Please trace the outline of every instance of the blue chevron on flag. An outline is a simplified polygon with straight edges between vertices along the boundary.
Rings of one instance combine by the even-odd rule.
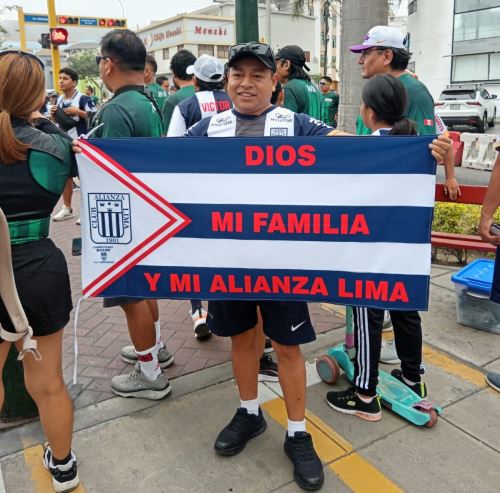
[[[83,236],[82,281],[84,297],[130,296],[140,298],[304,300],[407,310],[426,310],[428,304],[431,252],[430,236],[434,199],[436,165],[428,149],[432,137],[328,137],[108,139],[82,140],[82,153],[77,156],[82,189],[82,232]]]

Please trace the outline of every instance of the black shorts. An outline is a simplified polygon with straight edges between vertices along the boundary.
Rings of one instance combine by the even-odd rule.
[[[70,283],[66,260],[61,250],[49,239],[44,239],[25,244],[12,246],[12,261],[15,280],[19,297],[31,327],[35,336],[44,336],[53,334],[65,327],[69,320],[72,306]],[[16,332],[3,303],[0,299],[0,322],[6,331]]]
[[[139,302],[144,300],[142,298],[126,297],[109,297],[107,298],[103,298],[103,307],[106,308],[116,307],[118,306]]]
[[[238,335],[253,328],[257,323],[257,307],[259,307],[262,315],[264,332],[271,340],[283,345],[295,345],[304,344],[315,340],[316,336],[310,318],[307,303],[303,302],[279,301],[209,301],[208,308],[208,321],[210,330],[216,335],[226,337]]]

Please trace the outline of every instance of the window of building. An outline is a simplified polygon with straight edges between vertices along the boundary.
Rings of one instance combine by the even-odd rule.
[[[417,11],[417,0],[412,0],[408,5],[408,15],[410,15]]]
[[[474,10],[485,9],[496,7],[500,6],[500,0],[455,0],[455,13],[469,12]]]
[[[478,81],[483,80],[488,80],[489,74],[489,54],[481,54],[477,55],[470,55],[453,57],[453,68],[452,72],[453,78],[453,82]]]
[[[489,80],[500,80],[500,53],[494,53],[490,54],[490,67]]]
[[[222,60],[227,60],[229,57],[229,46],[222,46],[218,45],[217,48],[217,58],[221,59]]]
[[[164,48],[162,51],[162,56],[163,60],[166,60],[170,58],[169,49],[170,48]]]
[[[458,14],[455,17],[454,40],[458,42],[462,41],[495,37],[500,36],[500,7],[495,8]]]
[[[184,45],[182,44],[180,45],[178,45],[177,48],[177,52],[179,52],[179,51],[184,49]]]
[[[214,56],[214,45],[204,45],[200,44],[199,46],[198,44],[198,57],[202,55],[203,54],[207,54],[213,56]]]

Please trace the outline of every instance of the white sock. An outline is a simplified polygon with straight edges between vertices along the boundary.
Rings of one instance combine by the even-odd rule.
[[[376,396],[361,396],[358,392],[357,394],[360,400],[366,403],[368,403],[372,402],[375,397]]]
[[[252,414],[258,416],[259,414],[259,405],[257,397],[256,399],[244,401],[245,400],[240,400],[240,407],[246,409],[248,414]]]
[[[152,380],[156,380],[161,373],[161,370],[159,365],[157,352],[156,346],[143,351],[135,351],[139,361],[141,371],[147,379]]]
[[[294,421],[288,420],[288,436],[292,438],[293,438],[295,433],[298,432],[306,432],[306,423],[305,419],[301,421]]]
[[[158,350],[164,348],[165,346],[161,336],[161,323],[159,319],[158,320],[154,322],[155,327],[155,331],[156,349]]]
[[[407,385],[411,386],[415,385],[420,382],[414,382],[407,379],[403,376],[403,380]]]

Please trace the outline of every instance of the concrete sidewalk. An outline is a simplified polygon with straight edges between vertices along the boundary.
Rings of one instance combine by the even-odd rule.
[[[319,381],[314,365],[315,358],[332,345],[342,339],[342,330],[333,330],[320,335],[315,343],[304,346],[308,361],[309,385],[307,419],[317,450],[325,465],[326,482],[323,491],[372,493],[401,492],[498,492],[500,483],[500,394],[486,387],[483,373],[489,369],[500,370],[500,336],[457,325],[455,311],[455,296],[450,278],[453,269],[435,266],[432,272],[430,311],[423,314],[425,347],[424,354],[427,371],[425,377],[432,399],[444,407],[444,413],[434,429],[417,428],[385,409],[381,422],[371,423],[336,413],[324,403],[325,394],[331,387]],[[213,442],[217,434],[233,415],[238,403],[230,366],[226,363],[176,378],[172,396],[160,403],[129,399],[114,398],[76,410],[74,446],[80,460],[81,492],[250,492],[300,492],[292,479],[292,468],[283,451],[286,417],[278,385],[261,385],[259,394],[268,424],[268,432],[250,442],[241,455],[231,458],[220,458],[213,452]],[[41,466],[41,433],[37,422],[0,434],[0,475],[7,493],[42,492],[50,491],[50,478]],[[343,376],[336,389],[348,385]],[[325,313],[332,307],[324,306]]]

